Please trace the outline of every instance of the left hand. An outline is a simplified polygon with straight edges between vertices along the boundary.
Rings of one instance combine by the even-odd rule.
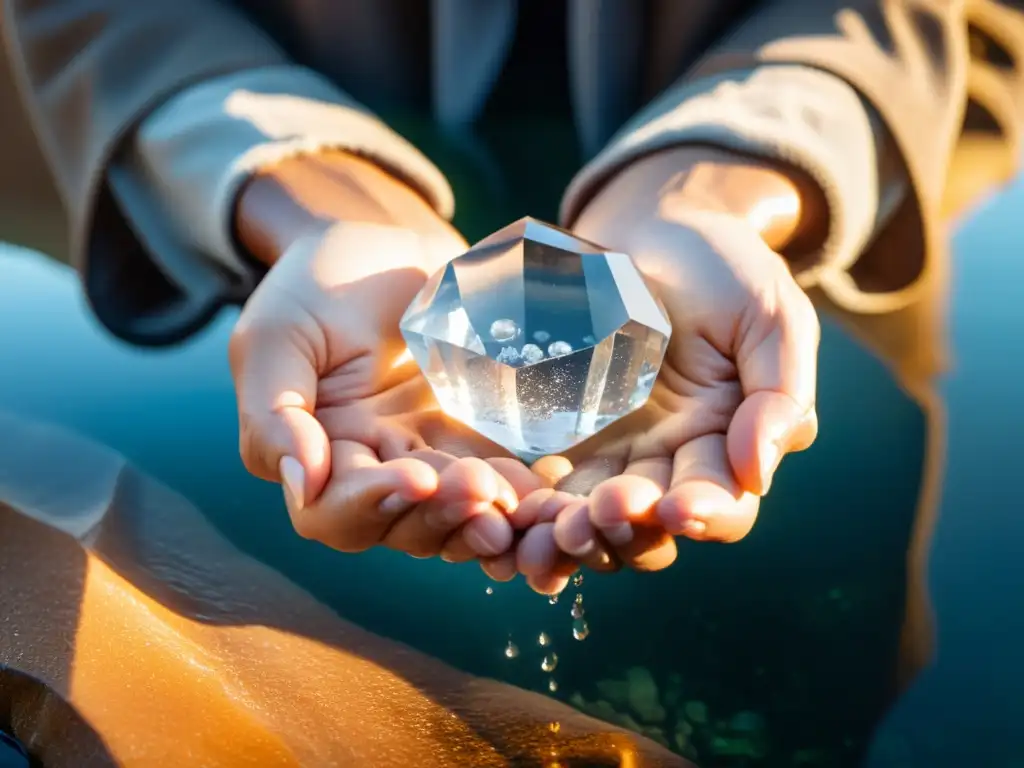
[[[636,206],[644,204],[644,194],[617,188],[614,180],[586,209],[574,229],[582,238],[631,254],[666,308],[674,332],[655,388],[646,406],[560,457],[546,457],[533,466],[560,490],[539,490],[522,501],[516,515],[533,523],[517,548],[517,566],[536,590],[549,593],[561,590],[578,563],[600,570],[615,569],[617,561],[639,570],[659,570],[676,558],[675,534],[703,541],[733,542],[745,536],[755,523],[758,507],[784,454],[808,448],[816,437],[815,388],[819,327],[815,310],[781,256],[769,248],[759,231],[744,217],[687,204],[681,208],[650,203],[647,215],[637,215]]]

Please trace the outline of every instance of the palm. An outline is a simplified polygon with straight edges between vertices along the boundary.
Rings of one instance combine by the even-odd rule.
[[[561,551],[596,567],[609,563],[608,545],[635,568],[662,568],[676,557],[672,534],[727,541],[743,537],[753,524],[764,485],[765,467],[776,439],[775,425],[801,416],[812,401],[816,323],[806,298],[792,280],[779,256],[769,250],[754,231],[737,219],[713,215],[695,228],[653,218],[642,225],[616,226],[611,219],[595,217],[576,229],[584,237],[631,254],[665,308],[674,331],[654,390],[645,406],[560,457],[544,458],[533,468],[566,492],[552,532]],[[523,570],[547,591],[561,582],[547,579],[552,563],[539,534],[520,551]]]

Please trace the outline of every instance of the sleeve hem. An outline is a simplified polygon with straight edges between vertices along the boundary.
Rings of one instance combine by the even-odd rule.
[[[563,226],[573,221],[587,202],[607,179],[632,161],[658,150],[685,144],[710,144],[794,165],[809,174],[820,187],[830,208],[829,238],[797,279],[806,286],[814,283],[822,270],[832,271],[849,269],[873,236],[879,207],[875,141],[867,109],[855,90],[838,77],[806,66],[768,65],[750,71],[718,74],[672,90],[645,109],[571,182],[563,201],[560,216]]]

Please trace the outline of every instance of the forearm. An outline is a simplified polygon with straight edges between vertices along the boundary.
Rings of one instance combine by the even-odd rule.
[[[233,220],[236,239],[243,250],[264,265],[270,266],[298,239],[320,231],[334,221],[342,220],[403,227],[420,231],[449,226],[423,196],[373,163],[343,151],[326,151],[315,154],[293,157],[259,170],[243,186],[234,205]]]

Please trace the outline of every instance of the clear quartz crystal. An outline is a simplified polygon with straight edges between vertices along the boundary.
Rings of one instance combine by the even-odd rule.
[[[566,450],[646,403],[663,360],[672,328],[662,308],[628,255],[609,251],[542,222],[527,217],[491,235],[433,275],[408,308],[400,323],[403,337],[434,392],[443,411],[527,461]]]

